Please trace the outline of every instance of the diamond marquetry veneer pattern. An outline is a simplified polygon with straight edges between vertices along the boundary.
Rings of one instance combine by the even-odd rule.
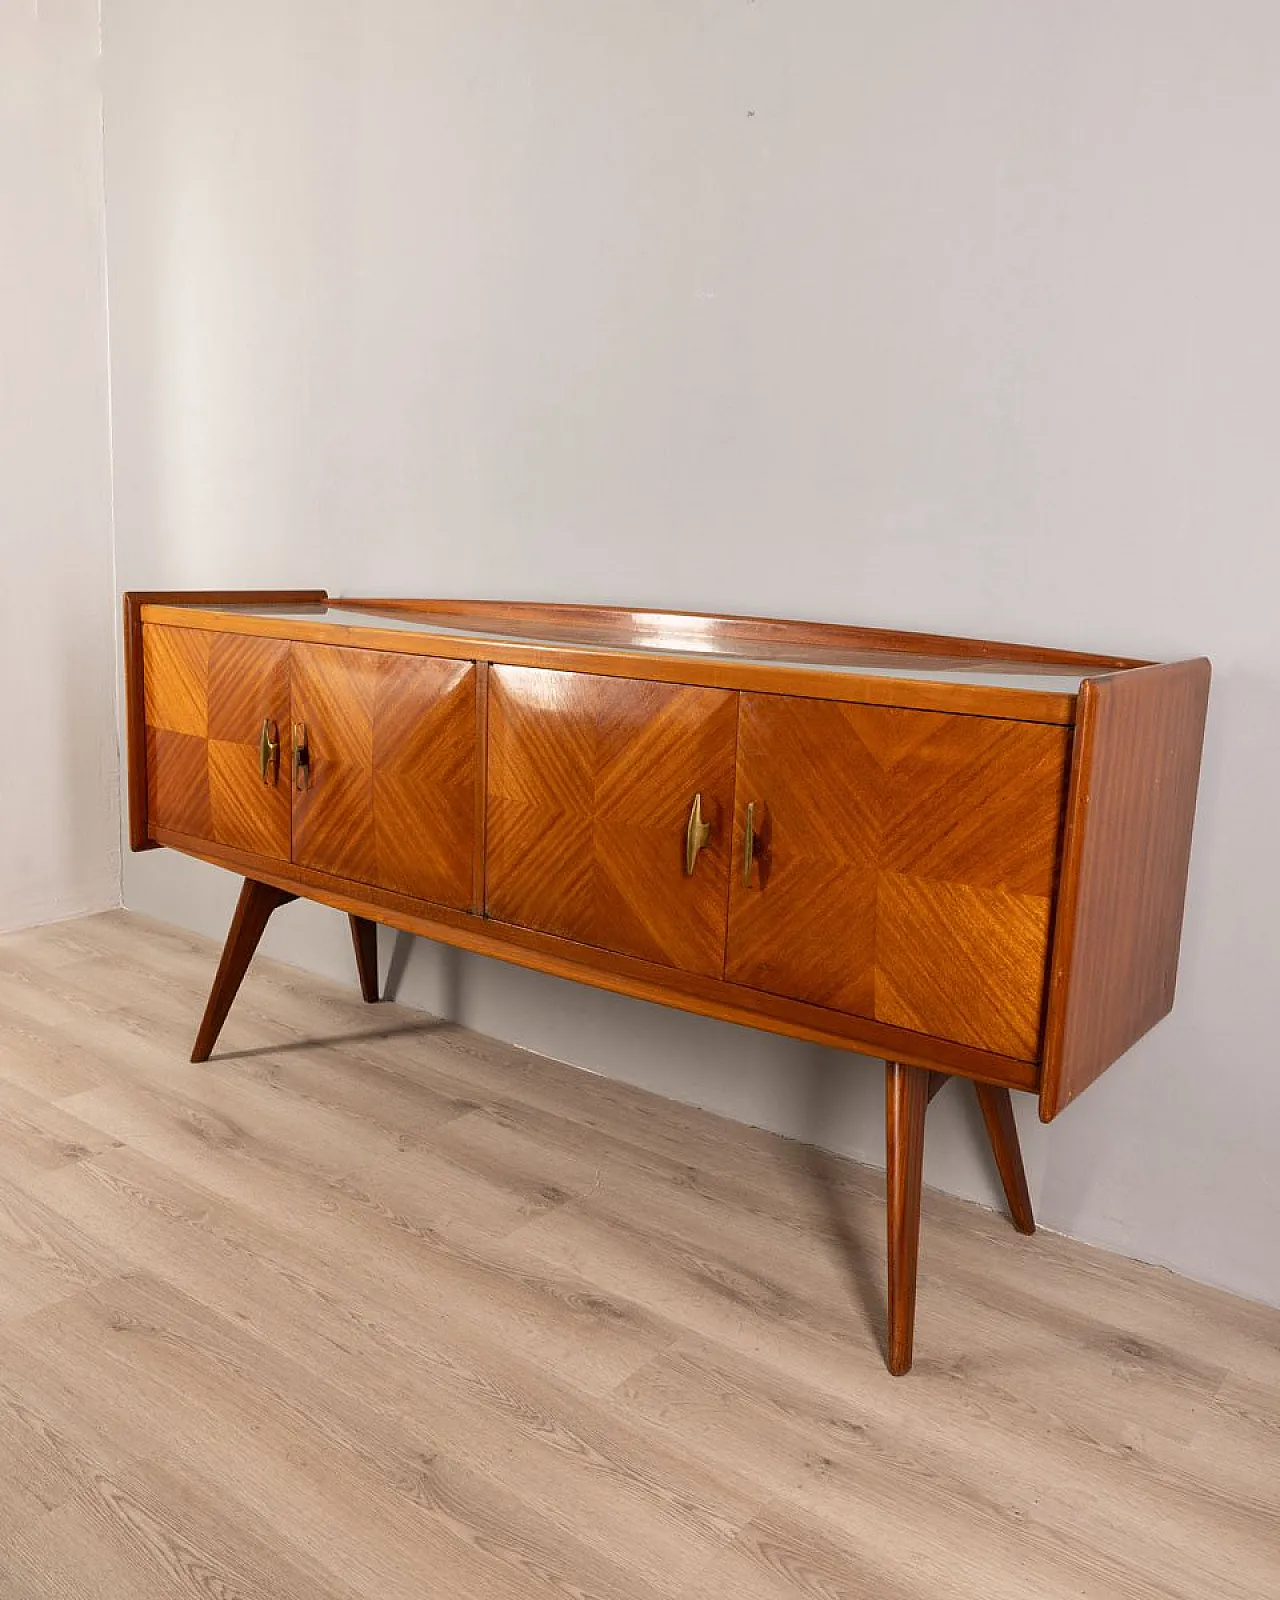
[[[145,695],[148,759],[148,805],[153,821],[180,833],[287,861],[290,856],[290,807],[287,781],[262,782],[259,768],[262,725],[268,718],[278,730],[287,764],[290,646],[284,641],[178,628],[144,628]]]
[[[760,858],[750,885],[733,874],[726,974],[729,980],[1028,1060],[1035,1056],[1039,1040],[1050,924],[1069,751],[1069,730],[1048,725],[765,695],[743,695],[739,731],[737,835],[743,835],[747,802],[755,803]]]
[[[490,672],[488,801],[486,827],[486,910],[497,919],[697,973],[722,974],[737,696],[725,691],[525,668],[495,667]],[[713,834],[690,876],[683,869],[684,831],[694,793],[700,793]]]
[[[305,725],[311,760],[309,785],[295,795],[293,848],[296,863],[462,910],[472,902],[477,782],[475,669],[470,663],[330,646],[293,645],[293,720]]]

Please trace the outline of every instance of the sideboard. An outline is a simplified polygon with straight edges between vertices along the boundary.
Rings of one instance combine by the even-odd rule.
[[[1051,1121],[1172,1006],[1210,672],[1203,658],[1163,663],[861,627],[593,607],[444,600],[333,599],[320,591],[126,594],[125,617],[131,847],[167,846],[233,870],[245,880],[191,1059],[207,1060],[271,912],[299,895],[349,914],[363,996],[377,1000],[376,923],[623,993],[883,1059],[886,1064],[888,1367],[897,1375],[911,1366],[926,1105],[953,1076],[973,1083],[1016,1228],[1035,1228],[1009,1091],[1037,1094],[1041,1119]]]

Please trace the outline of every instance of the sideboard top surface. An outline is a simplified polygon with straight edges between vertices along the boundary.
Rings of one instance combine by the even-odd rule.
[[[349,598],[279,603],[230,597],[165,596],[148,605],[143,619],[268,633],[283,637],[420,651],[492,661],[596,671],[851,699],[861,699],[1062,723],[1074,721],[1076,698],[1083,678],[1144,665],[1135,660],[960,638],[810,622],[537,603]]]

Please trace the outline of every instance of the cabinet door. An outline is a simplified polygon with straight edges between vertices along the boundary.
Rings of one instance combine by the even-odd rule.
[[[262,766],[263,723],[277,744],[287,733],[289,645],[285,642],[235,634],[150,624],[143,627],[143,664],[149,823],[187,836],[285,860],[289,857],[290,830],[288,777],[281,777],[278,751],[271,754],[264,777]]]
[[[536,669],[490,668],[486,851],[486,911],[493,918],[690,971],[719,976],[723,970],[736,695],[723,691]],[[696,795],[711,833],[687,874],[685,835]]]
[[[726,975],[732,981],[1025,1060],[1038,1054],[1050,924],[1068,763],[1069,729],[998,719],[745,694],[741,698],[735,837],[740,855],[732,880]],[[749,878],[744,881],[746,808],[752,802],[758,844]]]
[[[473,907],[478,799],[477,747],[478,723],[474,666],[470,663],[336,646],[292,645],[292,723],[304,737],[310,760],[293,793],[293,858],[295,863],[459,909]]]

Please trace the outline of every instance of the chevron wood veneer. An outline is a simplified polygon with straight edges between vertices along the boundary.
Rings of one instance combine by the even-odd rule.
[[[486,911],[490,917],[697,973],[722,975],[737,698],[723,691],[534,669],[494,667],[490,676],[486,854]],[[712,835],[691,876],[683,871],[684,835],[692,797],[699,792]]]
[[[287,729],[289,710],[289,645],[280,641],[150,625],[143,630],[149,806],[154,821],[181,833],[285,861],[290,855],[290,798],[274,764],[265,782],[260,775],[260,743],[264,719],[278,732]]]
[[[284,595],[126,596],[131,835],[135,849],[166,844],[239,871],[246,881],[195,1048],[208,1056],[272,910],[301,894],[349,914],[364,998],[377,1000],[376,922],[617,991],[881,1058],[886,1062],[889,1278],[887,1362],[898,1373],[911,1363],[926,1105],[951,1075],[972,1078],[1015,1227],[1035,1228],[1009,1090],[1035,1091],[1048,1122],[1171,1008],[1209,678],[1207,661],[1160,664],[971,640],[759,619],[466,601],[341,601],[302,590]]]
[[[737,793],[739,835],[751,802],[760,839],[751,880],[733,876],[726,972],[731,980],[1028,1060],[1037,1050],[1069,750],[1068,730],[1055,726],[765,695],[741,698]]]
[[[385,887],[420,899],[462,909],[471,908],[478,781],[476,675],[470,664],[327,646],[292,646],[292,724],[305,729],[311,759],[308,786],[294,791],[293,860],[344,878]]]

